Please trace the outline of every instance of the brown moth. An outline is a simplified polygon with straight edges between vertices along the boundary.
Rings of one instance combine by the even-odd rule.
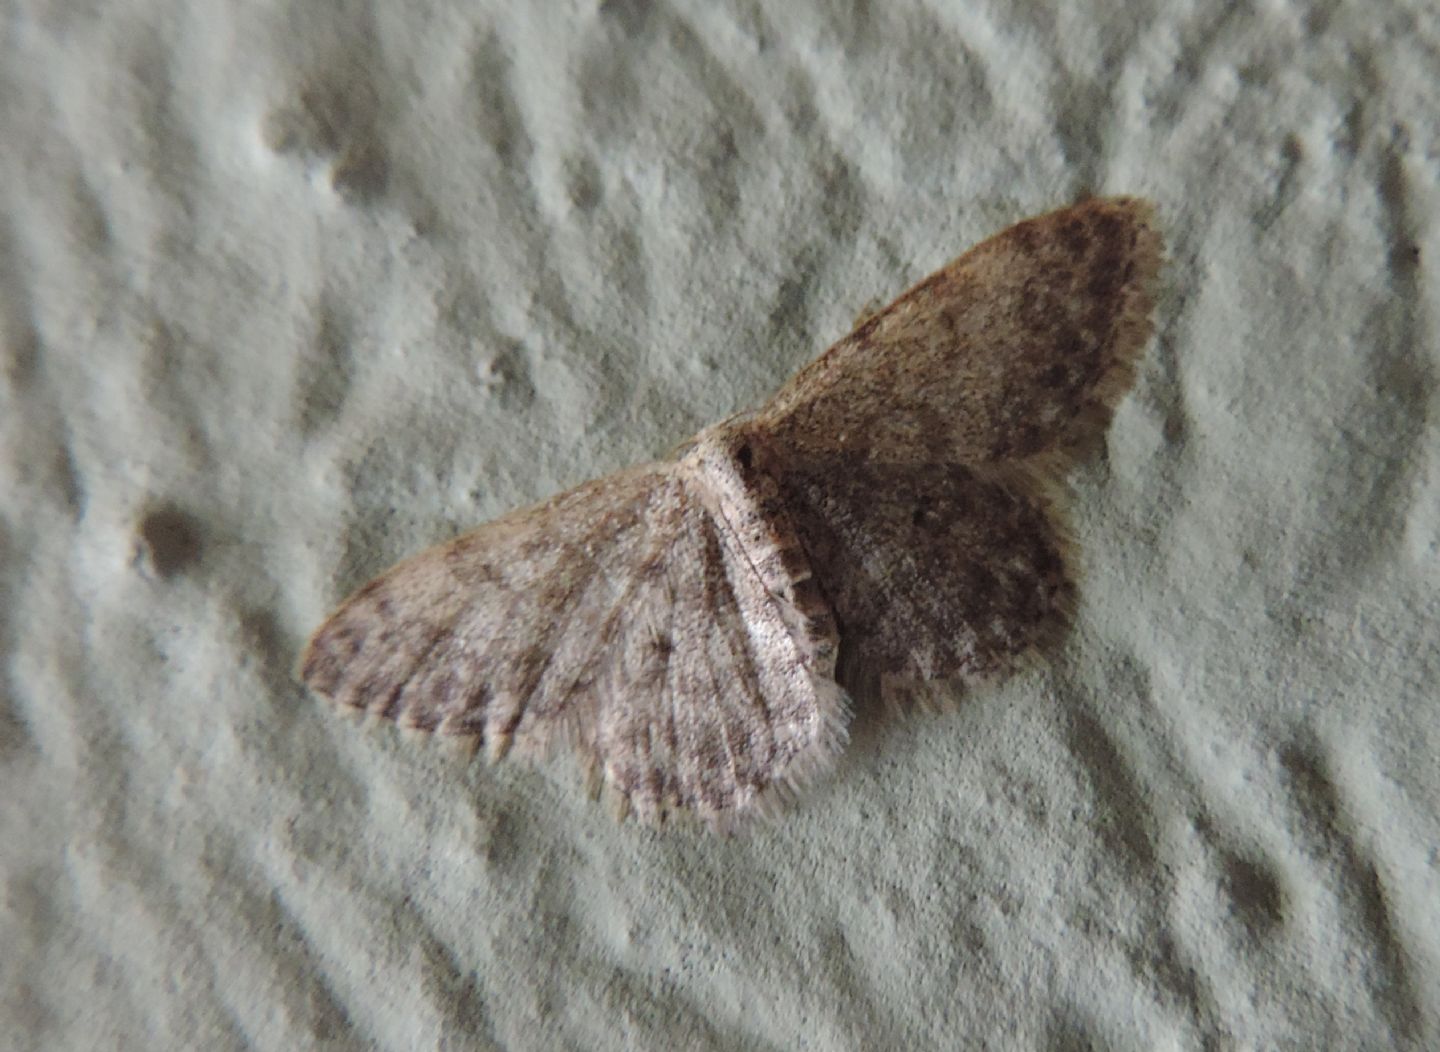
[[[1010,669],[1064,624],[1072,596],[1054,480],[1082,443],[1101,433],[1148,337],[1162,244],[1146,201],[1095,199],[1011,226],[919,283],[803,369],[764,406],[701,431],[671,461],[624,470],[510,514],[401,563],[356,592],[314,633],[300,670],[309,687],[338,706],[484,747],[493,759],[567,741],[581,754],[593,788],[648,821],[681,809],[721,828],[762,809],[831,764],[846,740],[850,690],[896,695],[911,685],[939,678],[974,684]]]

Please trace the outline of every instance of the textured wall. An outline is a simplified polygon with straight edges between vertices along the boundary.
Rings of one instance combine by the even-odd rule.
[[[490,3],[252,5],[18,0],[0,14],[0,895],[0,1023],[16,1048],[759,1048],[1395,1046],[1440,1046],[1440,667],[1440,340],[1440,31],[1429,3],[1158,4]],[[1075,627],[1048,664],[922,717],[862,711],[839,767],[780,822],[728,839],[615,824],[579,791],[574,764],[468,766],[383,728],[364,734],[307,698],[291,675],[302,642],[336,600],[397,557],[589,476],[664,453],[697,428],[760,400],[864,311],[994,230],[1087,193],[1138,193],[1155,200],[1170,250],[1155,339],[1100,451],[1077,474],[1074,519],[1085,575]]]

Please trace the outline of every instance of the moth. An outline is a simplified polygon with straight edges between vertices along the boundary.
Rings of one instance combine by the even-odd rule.
[[[765,810],[831,765],[846,741],[853,692],[893,695],[932,679],[975,685],[1010,670],[1064,625],[1073,599],[1057,480],[1081,449],[1103,431],[1148,338],[1162,245],[1148,202],[1120,197],[1091,200],[1011,226],[912,287],[795,375],[767,404],[700,431],[673,459],[617,472],[503,517],[402,562],[356,592],[316,631],[302,658],[301,675],[311,690],[344,709],[449,737],[491,756],[536,754],[561,741],[579,752],[592,792],[647,821],[686,811],[718,829]]]

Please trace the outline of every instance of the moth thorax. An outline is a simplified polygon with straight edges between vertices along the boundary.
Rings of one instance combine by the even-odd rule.
[[[836,643],[833,620],[814,588],[812,569],[790,513],[781,498],[776,473],[780,465],[769,443],[733,420],[700,433],[684,459],[713,513],[740,548],[766,589],[780,605],[797,643],[808,658],[829,671]]]

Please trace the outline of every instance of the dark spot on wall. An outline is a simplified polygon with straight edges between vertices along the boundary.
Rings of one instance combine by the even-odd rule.
[[[1263,866],[1251,860],[1235,855],[1228,855],[1224,858],[1223,886],[1233,905],[1236,913],[1246,926],[1257,934],[1266,934],[1284,921],[1284,896],[1277,878]]]
[[[167,579],[179,574],[199,558],[202,548],[200,527],[198,522],[186,512],[172,506],[167,506],[147,512],[137,524],[134,543],[134,563],[143,572],[149,571],[162,578]]]

